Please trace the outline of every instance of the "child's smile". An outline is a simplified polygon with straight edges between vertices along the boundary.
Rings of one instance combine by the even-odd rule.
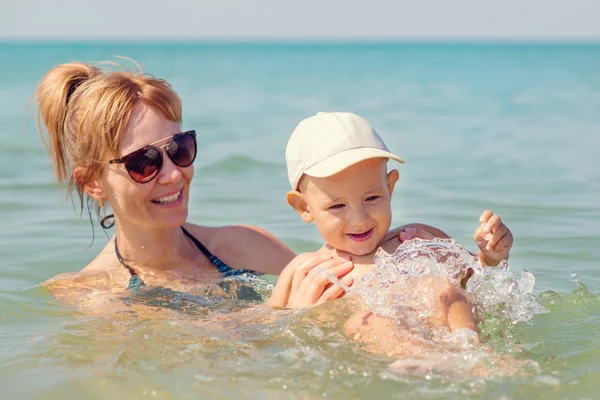
[[[371,229],[367,231],[362,233],[354,234],[349,233],[348,236],[352,239],[358,242],[362,242],[366,241],[372,237],[374,229]]]

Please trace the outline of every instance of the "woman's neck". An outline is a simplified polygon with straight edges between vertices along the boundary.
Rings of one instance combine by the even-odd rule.
[[[156,228],[132,229],[116,223],[116,238],[119,252],[126,264],[141,265],[145,268],[165,270],[172,266],[181,264],[183,260],[193,256],[189,242],[180,227],[172,228]]]

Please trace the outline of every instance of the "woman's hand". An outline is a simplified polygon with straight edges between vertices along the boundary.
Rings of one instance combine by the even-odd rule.
[[[432,240],[436,238],[450,238],[447,234],[439,229],[428,225],[415,223],[411,223],[397,227],[387,232],[387,233],[380,243],[383,243],[391,239],[399,238],[400,243],[411,239],[419,238],[425,240]]]
[[[415,227],[411,227],[409,226],[400,231],[399,236],[400,241],[403,242],[412,239],[419,238],[425,240],[432,240],[438,237],[426,230]]]
[[[333,275],[345,286],[352,286],[353,278],[346,275],[355,267],[348,256],[339,256],[332,252],[314,252],[312,253],[304,253],[297,256],[287,265],[280,275],[268,304],[273,307],[302,308],[320,304],[341,297],[346,291],[341,285],[333,284],[329,281],[328,276]]]

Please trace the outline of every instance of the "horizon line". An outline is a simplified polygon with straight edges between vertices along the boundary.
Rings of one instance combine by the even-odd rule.
[[[12,43],[23,44],[140,44],[205,45],[288,45],[292,44],[301,45],[367,45],[371,44],[422,45],[560,45],[600,45],[600,37],[580,38],[469,38],[284,38],[252,38],[248,39],[238,38],[98,38],[94,37],[86,38],[24,38],[4,37],[0,36],[0,44]]]

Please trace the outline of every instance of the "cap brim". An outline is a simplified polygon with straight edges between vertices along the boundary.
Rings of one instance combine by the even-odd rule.
[[[385,158],[392,159],[404,164],[404,160],[397,156],[387,151],[376,148],[356,148],[338,153],[324,160],[305,170],[304,174],[315,177],[322,178],[328,177],[334,175],[355,164],[368,159],[377,158]]]

